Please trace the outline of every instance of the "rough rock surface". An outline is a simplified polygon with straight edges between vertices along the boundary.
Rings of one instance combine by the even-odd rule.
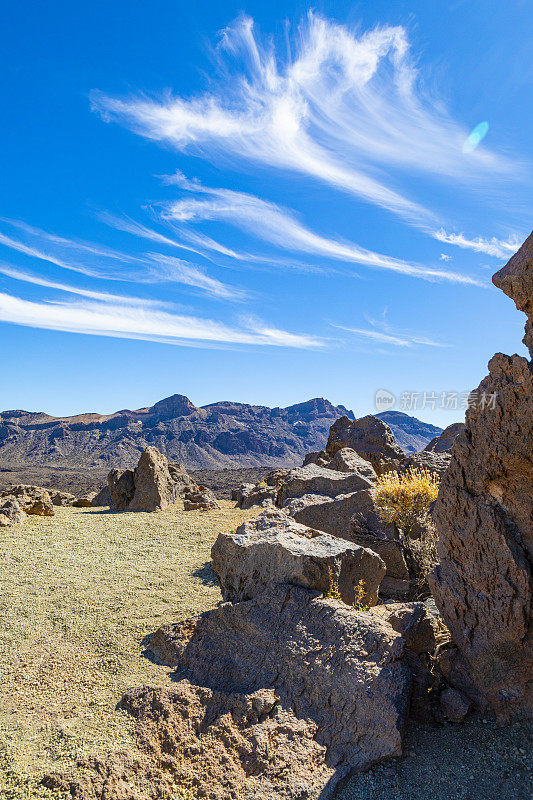
[[[26,514],[16,498],[7,496],[9,497],[0,498],[0,527],[5,527],[16,524],[22,523],[26,517]]]
[[[271,486],[258,484],[242,492],[239,504],[240,509],[248,509],[257,506],[274,505],[276,501],[278,493],[278,488]]]
[[[443,712],[449,721],[457,723],[463,721],[472,705],[469,699],[460,691],[449,686],[441,692],[440,701]]]
[[[447,452],[422,451],[422,452],[410,455],[403,463],[400,469],[402,472],[412,468],[417,469],[422,469],[430,471],[440,478],[444,475],[451,461],[451,455]]]
[[[170,473],[167,458],[154,447],[149,447],[144,450],[134,471],[134,481],[135,491],[127,509],[131,511],[155,511],[166,507],[177,499],[178,493],[175,483]]]
[[[342,472],[356,472],[366,478],[372,483],[377,479],[376,473],[370,462],[362,458],[356,451],[351,448],[342,448],[335,453],[333,458],[327,466],[331,469]]]
[[[114,510],[143,511],[150,512],[162,509],[172,503],[186,492],[197,488],[194,481],[181,465],[170,464],[164,455],[153,447],[148,447],[143,451],[135,470],[128,469],[124,470],[112,469],[108,476],[108,485],[110,497],[110,505]],[[105,499],[105,494],[99,493],[99,500]]]
[[[279,491],[278,502],[284,504],[288,499],[302,496],[306,494],[317,494],[331,497],[372,487],[372,482],[364,475],[357,472],[340,472],[313,464],[295,469],[290,472]]]
[[[106,485],[98,492],[95,495],[92,499],[91,505],[94,507],[108,507],[112,505],[111,493],[108,485]]]
[[[4,490],[0,494],[0,498],[10,499],[15,498],[24,512],[29,515],[46,516],[53,516],[55,512],[49,492],[41,487],[23,484],[11,486]]]
[[[224,600],[236,601],[246,600],[254,597],[272,585],[286,583],[303,586],[326,593],[333,589],[333,581],[345,603],[352,604],[355,599],[356,588],[361,580],[364,586],[364,595],[359,599],[367,606],[376,605],[379,586],[385,574],[385,565],[380,557],[369,550],[298,524],[284,512],[268,510],[255,519],[244,523],[233,533],[220,533],[212,549],[213,568],[219,580]]]
[[[330,456],[323,450],[308,453],[304,458],[302,466],[306,466],[309,464],[315,464],[319,466],[327,466],[331,460]]]
[[[184,500],[184,510],[200,510],[219,509],[220,505],[217,500],[213,492],[205,486],[199,486],[185,491]]]
[[[77,499],[75,495],[71,493],[62,491],[57,491],[49,490],[50,497],[54,506],[72,506],[75,500]]]
[[[532,604],[533,521],[533,365],[522,357],[497,354],[489,362],[489,374],[477,389],[477,398],[495,396],[495,404],[478,402],[466,413],[466,428],[454,443],[451,465],[444,477],[434,512],[439,532],[439,563],[431,579],[432,592],[469,671],[469,678],[476,691],[475,700],[491,707],[501,720],[533,716],[533,627]],[[494,283],[513,296],[520,308],[531,314],[533,309],[533,238],[532,234],[521,249],[494,278]],[[526,331],[526,341],[531,345],[531,316]]]
[[[118,511],[123,511],[127,509],[133,497],[135,491],[134,476],[134,471],[130,469],[121,470],[117,469],[112,469],[108,476],[108,485],[111,501],[111,507]]]
[[[459,422],[450,424],[439,436],[432,439],[426,447],[425,447],[423,452],[427,452],[442,453],[450,451],[456,439],[464,429],[464,423]]]
[[[405,454],[396,441],[394,435],[388,425],[380,419],[371,415],[353,421],[344,415],[331,426],[326,450],[332,457],[340,448],[349,447],[356,451],[362,458],[371,463],[375,471],[379,474],[391,468],[397,467],[405,458]]]
[[[401,659],[404,640],[371,612],[359,612],[337,600],[325,599],[302,587],[279,585],[270,588],[252,600],[234,604],[224,604],[195,618],[159,629],[151,639],[150,648],[159,659],[193,682],[217,691],[250,693],[265,688],[274,690],[282,706],[288,708],[301,720],[312,720],[317,726],[316,741],[327,748],[326,759],[339,778],[352,768],[361,768],[379,759],[401,753],[401,726],[407,709],[410,674]]]
[[[396,631],[402,635],[406,643],[406,647],[417,654],[424,653],[434,653],[438,644],[443,643],[449,639],[449,635],[432,600],[423,602],[401,603],[388,603],[377,606],[374,612],[379,614]]]
[[[339,495],[335,498],[322,497],[315,495],[305,495],[306,504],[296,505],[297,501],[291,501],[284,508],[299,523],[347,540],[352,540],[352,519],[355,514],[367,509],[368,493],[365,491]]]

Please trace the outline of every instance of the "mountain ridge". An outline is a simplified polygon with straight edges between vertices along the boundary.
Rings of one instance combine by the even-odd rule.
[[[150,406],[132,410],[124,409],[108,414],[90,412],[64,417],[54,417],[44,412],[34,412],[18,409],[0,412],[0,460],[6,463],[54,464],[81,467],[132,466],[147,445],[155,446],[171,460],[182,462],[189,469],[215,469],[264,466],[271,467],[299,465],[307,452],[321,449],[325,446],[330,426],[342,415],[355,420],[354,412],[342,405],[335,406],[325,398],[315,398],[285,407],[259,406],[227,400],[196,407],[186,395],[174,394]],[[420,450],[441,430],[402,414],[404,427],[411,428]],[[413,452],[413,445],[407,433],[402,437],[407,450]],[[420,426],[431,428],[423,443],[420,437]]]

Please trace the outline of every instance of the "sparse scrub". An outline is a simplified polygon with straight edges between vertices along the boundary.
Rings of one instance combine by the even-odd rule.
[[[401,474],[393,471],[380,476],[372,493],[376,511],[384,521],[395,525],[412,582],[417,587],[416,591],[418,595],[427,594],[427,586],[426,577],[438,561],[437,548],[437,532],[430,514],[431,505],[437,498],[439,487],[439,478],[428,470],[413,468]]]

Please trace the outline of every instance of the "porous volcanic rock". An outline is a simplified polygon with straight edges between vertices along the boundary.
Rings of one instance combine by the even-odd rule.
[[[290,471],[279,491],[278,501],[282,506],[289,498],[300,497],[307,494],[317,494],[332,497],[372,487],[372,482],[364,475],[357,472],[341,472],[312,464],[307,465]]]
[[[127,509],[131,511],[154,511],[163,509],[177,499],[178,493],[175,483],[170,473],[167,458],[154,447],[149,447],[144,450],[134,471],[134,481],[135,491]]]
[[[330,462],[331,458],[324,450],[307,453],[304,458],[302,466],[306,466],[309,464],[315,464],[319,466],[327,466]]]
[[[26,514],[17,499],[13,497],[8,496],[0,498],[0,527],[7,527],[13,525],[22,523],[26,518]]]
[[[517,355],[508,356],[498,353],[489,362],[489,374],[477,389],[478,402],[467,411],[465,429],[454,442],[451,465],[444,476],[434,513],[439,532],[439,563],[431,579],[432,592],[465,663],[455,670],[457,675],[465,674],[465,664],[478,704],[490,706],[500,720],[533,717],[533,627],[532,602],[533,524],[533,381],[532,363]],[[513,297],[519,307],[531,315],[533,308],[533,233],[518,252],[494,278],[494,283]],[[531,319],[529,315],[525,341],[531,346]],[[480,402],[483,397],[490,398],[490,402]],[[458,686],[468,693],[470,687]]]
[[[337,600],[325,599],[306,588],[276,584],[251,600],[234,604],[226,603],[195,618],[161,628],[153,635],[149,647],[159,660],[176,669],[176,676],[187,677],[191,682],[217,691],[250,693],[267,687],[275,692],[283,708],[289,708],[300,720],[312,720],[316,726],[315,740],[326,748],[326,761],[336,772],[321,797],[329,797],[337,780],[351,770],[365,767],[379,759],[401,754],[401,725],[407,711],[410,679],[409,669],[402,663],[404,641],[393,629],[370,612],[359,612]]]
[[[224,600],[239,601],[255,597],[271,585],[287,583],[303,586],[326,593],[337,587],[344,602],[351,604],[356,600],[355,593],[360,580],[365,591],[360,600],[367,606],[376,605],[379,586],[385,574],[385,565],[378,555],[369,550],[299,524],[281,511],[266,511],[255,519],[244,523],[233,533],[220,533],[212,549],[213,568],[218,578]]]
[[[356,472],[366,478],[372,483],[376,482],[377,477],[376,473],[370,462],[362,458],[356,451],[351,448],[342,448],[337,451],[332,459],[327,466],[331,469],[342,472]]]
[[[198,486],[193,489],[187,490],[184,495],[184,510],[203,510],[220,509],[220,505],[217,500],[213,492],[205,486]]]
[[[111,493],[108,485],[106,485],[98,492],[95,495],[92,499],[91,504],[94,507],[108,507],[112,505]]]
[[[276,501],[278,493],[277,487],[258,484],[242,492],[239,503],[239,507],[242,509],[248,509],[257,506],[274,505]]]
[[[11,486],[1,492],[0,496],[7,499],[15,498],[24,512],[28,515],[47,516],[53,516],[55,512],[49,492],[41,487],[23,484]]]
[[[450,425],[438,436],[434,437],[425,448],[423,452],[444,453],[451,450],[456,439],[463,431],[465,426],[461,421]]]
[[[111,501],[111,507],[118,511],[123,511],[127,510],[135,492],[134,475],[134,471],[130,469],[121,470],[117,469],[112,469],[108,475],[108,485]]]
[[[76,499],[76,495],[68,492],[56,490],[49,490],[50,497],[54,506],[72,506]]]
[[[401,473],[411,469],[426,470],[432,473],[441,479],[449,466],[451,461],[451,454],[448,452],[423,451],[419,453],[412,454],[404,461],[399,470]]]
[[[379,474],[392,468],[396,468],[405,458],[405,454],[396,441],[393,433],[389,426],[379,418],[372,415],[368,415],[354,421],[344,415],[331,426],[326,450],[332,457],[341,449],[346,447],[354,449],[365,460],[370,462],[375,471]]]

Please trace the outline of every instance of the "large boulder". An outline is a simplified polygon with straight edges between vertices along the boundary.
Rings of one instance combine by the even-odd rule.
[[[127,510],[135,492],[134,475],[134,471],[131,469],[118,470],[120,469],[112,469],[108,475],[108,485],[111,501],[110,505],[114,510],[121,511]]]
[[[150,512],[160,510],[172,503],[187,491],[196,490],[196,484],[182,466],[169,463],[166,457],[154,447],[147,447],[143,452],[135,469],[118,470],[113,468],[108,476],[108,484],[110,495],[110,505],[114,510],[123,511],[145,511]]]
[[[389,426],[372,414],[356,420],[352,420],[346,416],[342,417],[331,426],[326,450],[333,457],[340,449],[348,447],[354,450],[364,459],[369,462],[378,474],[398,466],[405,459],[405,454],[396,441],[393,433]]]
[[[445,453],[451,450],[454,443],[459,434],[463,432],[464,428],[464,423],[459,422],[450,424],[439,436],[433,438],[424,449],[422,452],[432,452],[438,454]]]
[[[422,452],[411,454],[403,463],[399,471],[402,472],[413,469],[429,471],[441,479],[451,463],[451,454],[446,452],[422,451]]]
[[[67,492],[59,490],[49,490],[50,497],[54,506],[65,507],[72,506],[77,498],[74,494]]]
[[[0,496],[6,498],[15,498],[26,515],[48,516],[53,516],[55,512],[51,498],[47,490],[37,486],[21,484],[10,487],[2,492]]]
[[[26,514],[17,499],[12,496],[8,496],[0,498],[0,527],[7,527],[13,525],[22,523],[26,518]]]
[[[377,477],[376,473],[370,462],[362,458],[356,451],[351,448],[346,447],[338,450],[327,466],[331,469],[342,472],[356,472],[366,478],[372,483],[376,481]]]
[[[278,502],[283,504],[289,499],[309,494],[317,494],[331,497],[372,487],[372,482],[365,475],[358,472],[342,472],[312,464],[307,465],[290,471],[279,491]]]
[[[312,720],[316,727],[315,740],[326,748],[325,761],[335,771],[320,794],[309,794],[304,780],[297,793],[286,791],[283,798],[330,797],[338,780],[354,769],[363,768],[380,759],[401,754],[401,726],[407,711],[410,680],[409,670],[402,662],[404,640],[371,612],[360,612],[336,600],[323,598],[306,588],[275,584],[250,601],[233,604],[226,603],[191,620],[166,626],[155,633],[148,645],[157,658],[196,684],[218,691],[250,693],[267,688],[274,690],[282,708],[289,709],[299,720]],[[307,776],[306,765],[301,764],[302,776]],[[259,780],[258,793],[249,796],[262,798]],[[284,787],[291,786],[287,775]]]
[[[451,464],[443,479],[434,514],[439,532],[439,563],[431,579],[432,592],[464,661],[462,667],[455,658],[455,675],[466,675],[476,697],[466,685],[461,686],[478,704],[490,706],[500,720],[533,717],[533,628],[532,605],[533,522],[533,365],[526,358],[496,354],[489,363],[489,375],[482,381],[475,394],[476,402],[466,413],[466,428],[454,442]],[[515,299],[518,306],[529,314],[525,342],[531,346],[533,302],[533,233],[506,267],[494,276],[494,283]]]
[[[134,473],[135,492],[129,505],[129,511],[152,511],[161,510],[176,500],[179,494],[174,480],[169,471],[169,463],[165,456],[154,447],[148,447],[142,453]]]
[[[236,532],[220,533],[212,549],[213,568],[218,577],[224,600],[239,601],[255,597],[271,585],[289,583],[315,589],[325,593],[337,591],[345,603],[352,604],[357,600],[368,607],[377,603],[379,585],[385,574],[385,565],[380,557],[369,550],[299,524],[281,511],[271,511],[241,525]],[[358,585],[364,590],[357,597]]]
[[[92,498],[91,505],[94,507],[108,507],[112,505],[111,493],[108,485],[106,485]]]

